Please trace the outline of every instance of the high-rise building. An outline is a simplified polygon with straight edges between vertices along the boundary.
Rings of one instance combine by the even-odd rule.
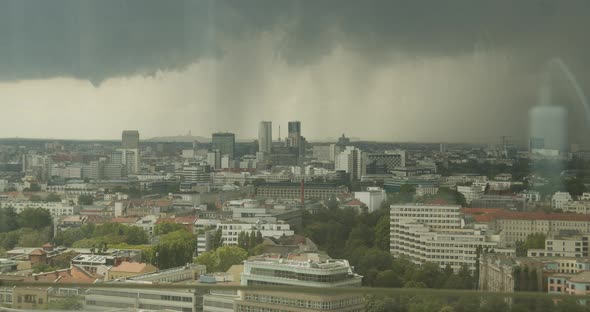
[[[335,164],[335,170],[342,170],[348,173],[351,181],[359,180],[362,175],[363,169],[363,159],[361,150],[352,146],[348,146],[336,157]]]
[[[124,166],[126,170],[126,174],[135,174],[139,173],[140,169],[140,157],[138,149],[118,149],[112,153],[110,162],[113,164],[120,164]]]
[[[210,150],[207,154],[207,162],[211,168],[216,169],[221,169],[221,154],[220,150],[216,149],[212,149],[214,150]]]
[[[399,167],[405,167],[406,163],[406,154],[404,150],[395,150],[391,151],[387,151],[384,153],[367,153],[363,154],[363,164],[364,162],[363,174],[386,174],[391,172],[394,168]]]
[[[139,132],[136,130],[124,130],[122,133],[122,148],[125,149],[138,149],[139,147]]]
[[[258,140],[259,148],[259,152],[264,152],[262,153],[270,154],[271,152],[272,140],[272,122],[270,121],[261,121],[259,125]]]
[[[299,121],[291,121],[289,122],[288,123],[288,129],[287,146],[292,147],[300,147],[301,143],[301,122]]]
[[[230,159],[234,159],[235,155],[234,156],[235,144],[235,134],[231,133],[212,133],[212,149],[217,149],[221,151],[221,155],[229,155]]]

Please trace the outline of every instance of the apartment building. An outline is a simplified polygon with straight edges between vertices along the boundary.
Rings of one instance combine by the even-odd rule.
[[[294,231],[290,229],[290,225],[284,222],[272,223],[266,223],[262,222],[250,223],[235,221],[223,221],[217,225],[217,229],[222,229],[222,236],[224,245],[238,245],[238,237],[241,232],[260,232],[263,237],[268,237],[279,238],[283,236],[290,236],[294,235]]]
[[[256,188],[256,196],[260,198],[285,199],[290,199],[299,200],[301,196],[302,187],[300,183],[265,183]],[[340,187],[335,184],[325,183],[306,183],[303,188],[304,197],[308,199],[312,198],[327,199],[347,191],[345,187]]]
[[[12,202],[2,202],[0,207],[13,207],[17,214],[28,208],[41,208],[45,209],[49,211],[52,217],[56,217],[74,215],[77,211],[76,207],[64,203],[58,202],[43,202],[21,201],[16,201]]]
[[[484,191],[481,187],[475,186],[457,186],[457,192],[461,193],[465,198],[467,204],[471,204],[473,200],[479,199],[480,198],[484,195]]]
[[[572,196],[567,192],[557,192],[552,196],[551,200],[551,204],[552,208],[557,209],[564,209],[565,206],[573,200]]]
[[[464,228],[460,206],[440,205],[404,204],[406,205],[391,205],[390,218],[390,251],[395,256],[407,256],[413,263],[420,264],[428,262],[436,263],[442,268],[449,265],[456,271],[466,264],[471,270],[475,270],[478,247],[492,249],[498,253],[514,254],[514,249],[505,249],[499,248],[500,235],[487,235],[481,230]]]
[[[525,212],[508,211],[503,209],[462,208],[464,214],[473,216],[476,222],[486,226],[490,230],[499,233],[503,246],[508,246],[513,245],[517,242],[525,242],[528,235],[539,233],[545,234],[550,233],[590,233],[590,215],[583,214],[561,213]]]

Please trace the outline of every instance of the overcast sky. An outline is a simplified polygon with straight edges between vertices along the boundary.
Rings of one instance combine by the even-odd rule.
[[[15,0],[0,2],[0,137],[36,137],[98,139],[116,139],[123,129],[138,129],[143,138],[191,133],[205,137],[218,130],[235,132],[239,138],[256,138],[259,120],[272,120],[275,140],[280,123],[285,136],[287,120],[301,120],[303,135],[312,140],[347,135],[366,139],[388,141],[498,141],[501,134],[522,138],[528,136],[530,109],[537,104],[538,92],[549,59],[559,57],[569,66],[584,90],[590,90],[590,1],[443,1],[271,0],[149,1]],[[569,124],[582,130],[584,122],[572,88],[557,70],[553,70],[553,104],[564,105],[570,112]]]

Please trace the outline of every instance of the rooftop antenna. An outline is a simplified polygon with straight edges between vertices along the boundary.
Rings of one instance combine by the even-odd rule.
[[[278,137],[278,141],[281,142],[281,126],[279,125]]]

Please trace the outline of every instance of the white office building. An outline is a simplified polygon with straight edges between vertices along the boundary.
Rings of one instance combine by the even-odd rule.
[[[119,164],[123,165],[126,169],[126,174],[137,174],[140,170],[141,167],[140,162],[140,158],[139,149],[118,149],[112,154],[111,163],[114,164]]]
[[[508,250],[497,248],[500,240],[499,235],[488,236],[481,230],[463,228],[463,222],[459,206],[424,205],[416,204],[407,204],[403,205],[391,205],[390,224],[390,251],[395,256],[405,256],[418,265],[428,262],[436,263],[443,268],[449,265],[456,271],[466,264],[471,270],[475,270],[476,258],[476,250],[478,246],[485,248],[493,249],[499,253],[513,254],[515,250]]]
[[[364,203],[367,207],[369,212],[378,211],[382,203],[386,200],[387,196],[385,191],[379,187],[368,187],[366,191],[360,192],[355,192],[354,197]]]
[[[465,198],[467,204],[471,204],[471,203],[474,199],[478,199],[482,197],[484,195],[484,191],[481,187],[477,186],[457,186],[457,192],[461,193]]]
[[[527,257],[565,257],[586,258],[589,256],[588,247],[590,236],[590,234],[555,235],[551,234],[545,240],[545,249],[527,249]]]
[[[75,207],[61,202],[42,202],[20,201],[15,201],[13,202],[4,202],[0,204],[1,208],[9,207],[13,207],[17,214],[28,208],[41,208],[45,209],[49,211],[52,217],[56,217],[73,215],[77,212]]]
[[[244,261],[244,268],[241,278],[241,285],[292,286],[325,288],[342,287],[361,287],[362,276],[355,273],[347,260],[339,260],[331,259],[323,261],[301,261],[261,257]],[[269,312],[290,311],[294,312],[313,311],[341,311],[348,312],[365,311],[365,303],[362,296],[351,294],[332,294],[319,291],[315,292],[279,292],[246,290],[240,293],[240,297],[235,300],[235,311],[262,311]]]
[[[219,149],[215,149],[210,151],[207,153],[207,164],[212,168],[217,169],[221,169],[221,153]]]
[[[352,146],[347,146],[344,151],[339,154],[338,155],[335,160],[335,169],[344,171],[350,175],[350,180],[358,180],[361,178],[363,171],[363,159],[361,150]]]
[[[290,224],[282,222],[276,223],[266,223],[262,222],[250,223],[235,221],[224,221],[215,227],[222,230],[223,245],[238,245],[238,237],[241,232],[246,232],[251,233],[252,231],[261,233],[262,237],[268,237],[279,238],[283,236],[290,236],[294,235],[294,231],[290,229]]]
[[[557,209],[564,209],[568,203],[569,204],[573,200],[572,196],[567,192],[557,192],[552,196],[551,203],[552,208]]]

